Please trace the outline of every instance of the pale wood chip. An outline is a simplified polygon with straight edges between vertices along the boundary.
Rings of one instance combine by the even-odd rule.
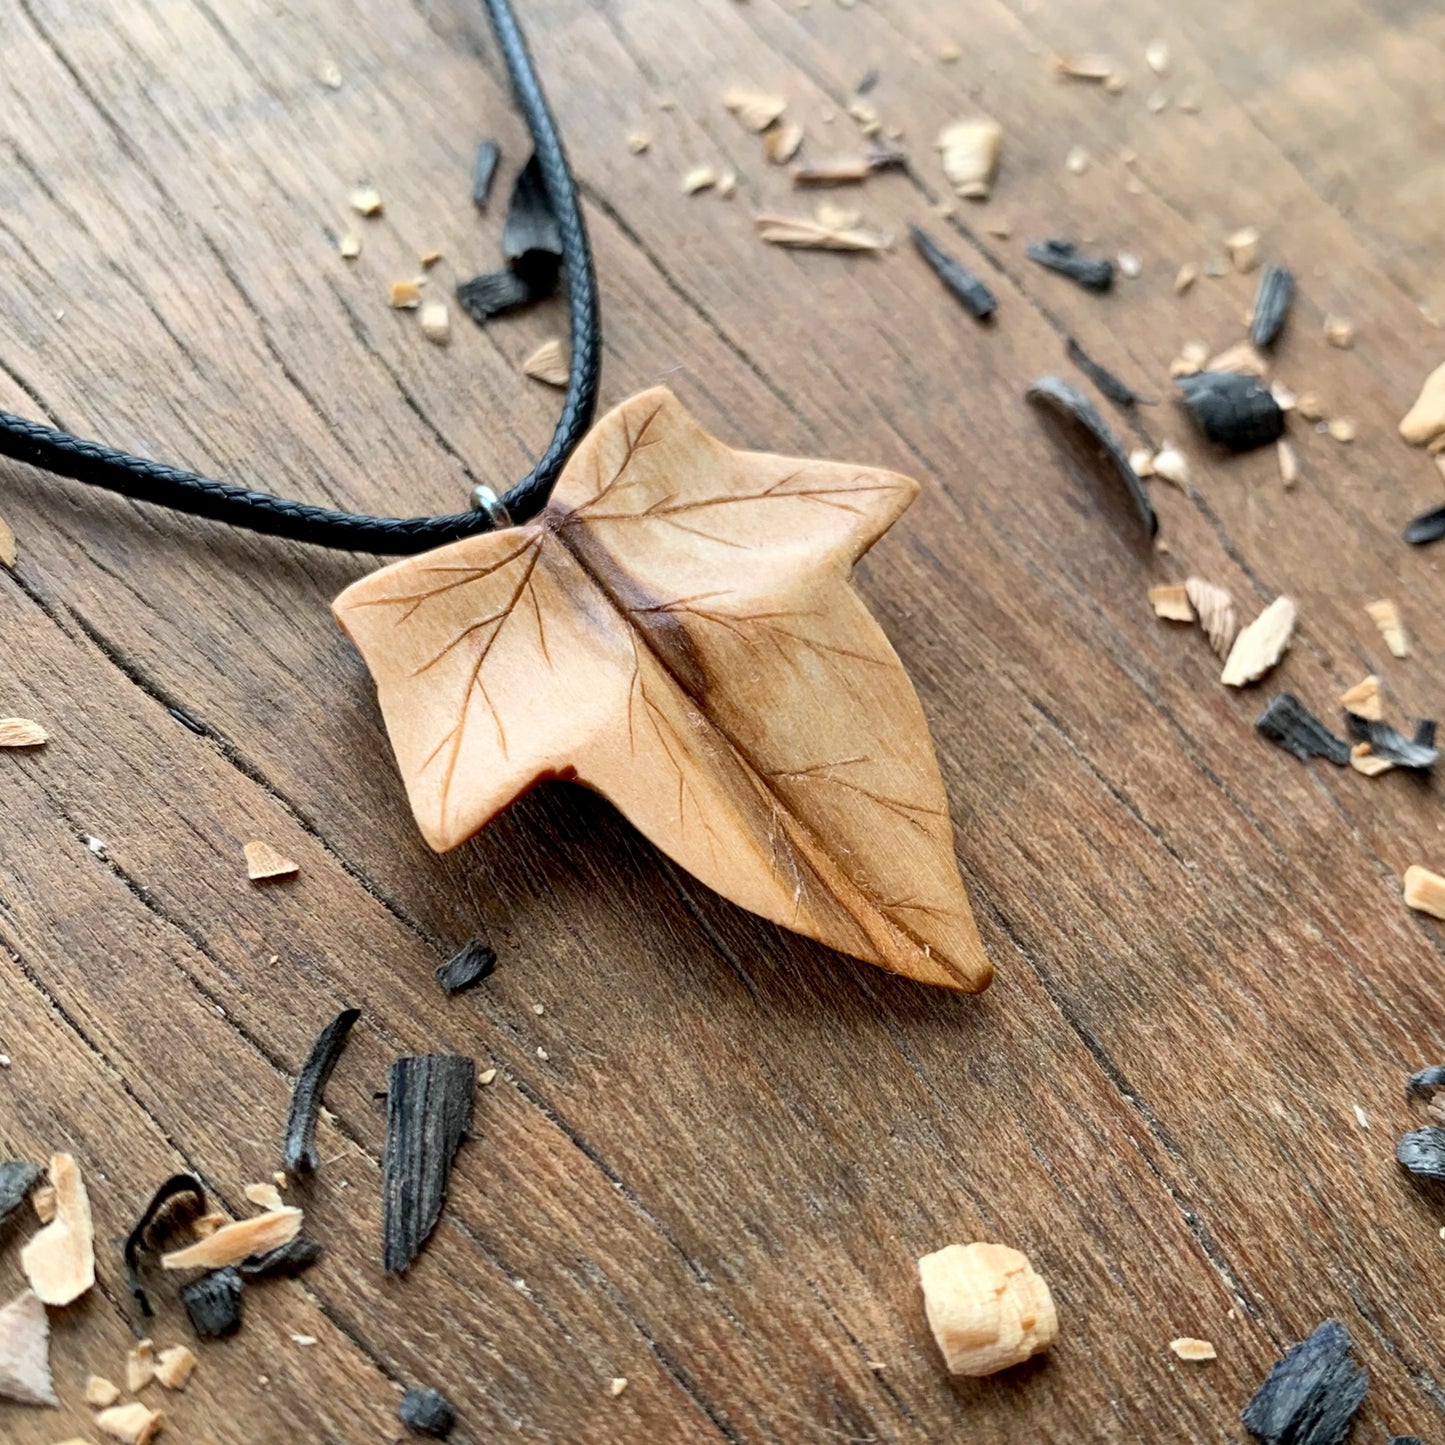
[[[652,141],[650,134],[642,131],[631,131],[626,138],[627,148],[631,154],[638,155],[645,153],[651,147]]]
[[[17,544],[15,534],[4,518],[0,516],[0,564],[9,569],[14,569],[17,563]]]
[[[1282,437],[1277,440],[1276,446],[1278,466],[1282,483],[1287,488],[1293,487],[1299,479],[1299,465],[1296,451],[1288,439]]]
[[[1065,169],[1075,175],[1082,175],[1087,172],[1091,163],[1091,158],[1087,150],[1081,146],[1073,146],[1065,157]]]
[[[1210,357],[1204,364],[1203,370],[1210,373],[1227,372],[1236,372],[1263,378],[1268,369],[1268,361],[1249,341],[1241,341]]]
[[[478,1081],[479,1085],[489,1085],[495,1080],[498,1070],[494,1067],[483,1071],[478,1076]]]
[[[1296,606],[1291,598],[1281,594],[1238,634],[1226,660],[1220,680],[1227,686],[1241,687],[1259,680],[1277,664],[1289,644],[1297,619]]]
[[[1170,67],[1170,49],[1166,41],[1162,39],[1154,39],[1147,44],[1144,53],[1146,63],[1151,71],[1159,75],[1167,74]]]
[[[418,259],[421,266],[425,269],[429,269],[435,266],[442,258],[443,254],[440,249],[432,248],[419,253]]]
[[[1169,1348],[1179,1359],[1190,1362],[1202,1362],[1213,1361],[1218,1357],[1214,1344],[1206,1340],[1187,1337],[1180,1337],[1170,1342]]]
[[[1003,132],[1001,126],[990,117],[979,117],[950,123],[941,130],[936,142],[945,175],[957,194],[965,198],[986,199],[990,193],[998,162]]]
[[[961,48],[956,42],[946,40],[937,45],[935,53],[940,62],[947,64],[955,63],[962,58],[963,52]]]
[[[1189,577],[1185,584],[1186,592],[1202,629],[1205,633],[1213,651],[1222,659],[1228,655],[1237,634],[1238,625],[1236,611],[1231,595],[1224,589],[1197,577]]]
[[[1357,424],[1351,417],[1332,418],[1327,424],[1328,433],[1335,440],[1342,443],[1352,442],[1356,438],[1358,431]]]
[[[1401,437],[1412,445],[1424,445],[1445,431],[1445,363],[1428,375],[1414,404],[1398,425]]]
[[[164,1388],[175,1391],[184,1389],[197,1363],[197,1357],[186,1345],[175,1345],[162,1350],[156,1360],[155,1377]]]
[[[1368,742],[1361,742],[1351,747],[1350,762],[1353,769],[1368,777],[1374,777],[1390,771],[1395,767],[1394,763],[1374,753]]]
[[[1013,233],[1012,223],[1006,219],[1001,218],[987,223],[984,228],[986,234],[999,239],[1010,239]]]
[[[1110,56],[1099,54],[1085,54],[1076,56],[1055,56],[1051,62],[1051,69],[1058,77],[1100,83],[1106,81],[1117,72],[1117,65]]]
[[[615,1377],[610,1380],[608,1387],[608,1393],[611,1397],[616,1398],[620,1396],[626,1389],[628,1385],[628,1380],[624,1377]]]
[[[877,109],[870,103],[860,99],[850,103],[847,108],[847,113],[865,137],[870,137],[877,134],[881,128],[881,122]]]
[[[389,287],[389,305],[394,309],[417,309],[421,303],[421,286],[419,281],[413,278],[395,281]]]
[[[1302,420],[1313,421],[1320,421],[1324,415],[1324,405],[1318,395],[1312,392],[1306,392],[1298,395],[1296,402],[1296,408]]]
[[[247,1200],[266,1210],[275,1210],[285,1207],[278,1188],[272,1183],[255,1183],[246,1185],[243,1191]]]
[[[253,1255],[263,1254],[288,1242],[298,1234],[303,1220],[303,1210],[290,1206],[284,1206],[258,1215],[224,1225],[198,1243],[161,1255],[161,1266],[167,1269],[205,1268],[214,1269],[236,1264]]]
[[[451,337],[449,310],[445,302],[433,301],[422,305],[419,320],[420,328],[427,339],[437,345],[444,346],[449,344]]]
[[[56,1307],[70,1304],[93,1286],[95,1279],[93,1220],[88,1196],[76,1162],[70,1154],[53,1154],[49,1166],[49,1179],[56,1196],[56,1217],[28,1241],[21,1253],[21,1266],[33,1290],[42,1302]]]
[[[343,81],[342,73],[335,62],[325,62],[318,68],[317,79],[329,89],[335,90],[341,88]]]
[[[1369,1130],[1370,1126],[1367,1113],[1359,1104],[1353,1104],[1352,1109],[1358,1126],[1363,1130]]]
[[[1162,619],[1190,624],[1195,621],[1195,613],[1189,600],[1187,588],[1182,583],[1156,586],[1149,589],[1149,599],[1156,616]]]
[[[793,185],[801,187],[824,186],[858,183],[867,179],[873,172],[867,157],[836,158],[795,167],[792,172]]]
[[[1406,658],[1409,654],[1408,640],[1397,605],[1393,599],[1385,598],[1367,604],[1365,609],[1378,628],[1391,654],[1397,658]]]
[[[367,186],[354,189],[349,195],[349,204],[357,213],[367,217],[374,217],[382,213],[384,205],[381,195],[374,187]]]
[[[555,387],[566,387],[569,377],[569,367],[565,346],[560,338],[552,337],[543,342],[522,362],[522,369],[526,375]]]
[[[724,93],[723,104],[747,130],[760,134],[778,120],[786,109],[787,102],[785,98],[760,91],[745,89],[735,89]]]
[[[215,1233],[220,1228],[232,1222],[229,1216],[221,1212],[212,1212],[201,1216],[194,1221],[191,1229],[197,1238],[204,1239]]]
[[[1123,276],[1129,279],[1135,279],[1139,277],[1142,271],[1142,263],[1140,258],[1136,253],[1124,251],[1119,253],[1117,257],[1118,269]]]
[[[1180,355],[1170,363],[1169,374],[1172,379],[1197,374],[1202,370],[1209,355],[1209,349],[1203,342],[1189,342],[1182,347]]]
[[[41,725],[31,720],[17,717],[0,717],[0,748],[25,748],[41,746],[48,741],[49,734]]]
[[[96,1428],[127,1445],[148,1445],[160,1432],[164,1423],[163,1415],[140,1402],[132,1402],[125,1405],[117,1405],[102,1411],[95,1417]]]
[[[1296,394],[1284,383],[1277,379],[1270,383],[1270,391],[1281,411],[1288,411],[1294,409],[1297,403]]]
[[[27,1289],[0,1310],[0,1399],[27,1405],[54,1406],[58,1404],[54,1391],[49,1356],[49,1325],[45,1306],[37,1296]]]
[[[92,1374],[87,1378],[84,1388],[83,1396],[85,1403],[96,1409],[104,1409],[114,1404],[120,1397],[121,1392],[119,1387],[107,1378]]]
[[[689,195],[694,195],[717,185],[718,178],[716,168],[708,164],[700,164],[689,169],[685,174],[681,183],[682,190]]]
[[[1152,470],[1153,474],[1183,489],[1187,489],[1191,474],[1187,459],[1172,443],[1166,442],[1154,456],[1152,462]]]
[[[153,1344],[150,1339],[142,1339],[129,1351],[126,1361],[126,1389],[131,1394],[137,1394],[153,1380],[155,1373],[155,1361]]]
[[[1136,476],[1146,479],[1154,474],[1153,464],[1154,456],[1152,449],[1145,447],[1133,449],[1129,454],[1129,463]]]
[[[823,225],[814,218],[771,215],[760,215],[755,218],[760,238],[769,243],[788,247],[854,251],[878,251],[890,245],[887,237],[863,228],[839,230]]]
[[[1435,918],[1445,920],[1445,878],[1419,865],[1410,865],[1405,872],[1403,881],[1404,901],[1411,909],[1425,913]]]
[[[294,875],[299,872],[299,866],[265,841],[253,840],[242,845],[247,867],[248,878],[252,881],[261,881]]]
[[[1235,270],[1244,273],[1252,270],[1259,264],[1262,236],[1258,228],[1250,226],[1237,230],[1227,237],[1225,243]],[[1185,107],[1182,100],[1181,109]]]
[[[950,1373],[983,1377],[1017,1364],[1048,1348],[1058,1335],[1058,1320],[1049,1288],[1021,1252],[999,1244],[978,1242],[967,1245],[951,1245],[918,1260],[926,1317]]]
[[[719,175],[715,187],[716,194],[724,199],[729,198],[735,193],[737,185],[737,173],[730,168],[725,168]]]
[[[1348,711],[1367,720],[1380,721],[1384,718],[1379,677],[1371,674],[1339,696],[1339,702]]]
[[[1349,349],[1354,345],[1355,331],[1353,324],[1347,319],[1329,314],[1324,320],[1324,333],[1329,344],[1341,349]]]
[[[833,230],[850,230],[862,224],[862,214],[857,209],[841,206],[826,201],[815,207],[814,214],[819,224]]]
[[[790,122],[783,122],[767,130],[763,136],[763,148],[766,159],[773,164],[786,164],[795,157],[804,140],[804,131],[801,125]]]
[[[1106,77],[1102,85],[1106,93],[1113,95],[1121,94],[1127,88],[1127,78],[1121,73],[1117,72]]]
[[[363,243],[361,236],[354,233],[346,233],[340,238],[338,246],[341,257],[348,260],[357,258],[361,252]]]
[[[57,1211],[57,1206],[55,1190],[46,1183],[33,1190],[30,1197],[32,1207],[41,1224],[48,1224],[53,1220]]]

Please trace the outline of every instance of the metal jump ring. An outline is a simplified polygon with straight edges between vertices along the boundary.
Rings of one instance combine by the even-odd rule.
[[[500,530],[513,526],[513,521],[506,507],[491,488],[483,484],[478,484],[471,491],[471,505],[473,509],[485,513],[495,529]]]

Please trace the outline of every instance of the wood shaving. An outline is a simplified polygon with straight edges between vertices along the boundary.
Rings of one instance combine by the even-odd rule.
[[[943,41],[938,44],[935,51],[936,56],[942,63],[951,64],[956,62],[962,58],[963,51],[957,43],[952,41]]]
[[[628,1380],[624,1377],[615,1377],[610,1380],[608,1387],[608,1393],[611,1397],[616,1398],[620,1396],[626,1389],[628,1385]]]
[[[213,1212],[201,1216],[195,1220],[192,1226],[193,1233],[200,1239],[206,1238],[213,1234],[219,1229],[232,1222],[229,1216],[220,1212]]]
[[[1214,1344],[1206,1340],[1187,1337],[1181,1337],[1170,1341],[1169,1348],[1180,1360],[1191,1362],[1202,1362],[1213,1361],[1218,1357]]]
[[[333,62],[327,62],[320,66],[317,73],[317,79],[329,89],[335,90],[340,88],[343,83],[342,73],[337,65]]]
[[[702,164],[692,168],[684,174],[681,184],[682,190],[690,196],[717,185],[718,173],[712,165]]]
[[[1391,654],[1397,658],[1406,658],[1409,654],[1408,640],[1398,608],[1393,599],[1385,598],[1367,604],[1365,610],[1379,630]]]
[[[2,717],[0,721],[0,748],[26,748],[42,746],[48,741],[49,734],[41,725],[29,719],[14,717]]]
[[[627,148],[632,155],[639,155],[644,153],[651,147],[652,139],[648,133],[640,131],[628,132],[626,139]]]
[[[1276,379],[1270,386],[1271,394],[1282,411],[1288,411],[1294,409],[1297,404],[1297,396],[1288,386]]]
[[[1159,75],[1164,75],[1168,73],[1170,66],[1170,49],[1166,41],[1162,39],[1154,39],[1147,44],[1144,54],[1146,63],[1151,71]]]
[[[143,1339],[129,1351],[126,1361],[126,1389],[131,1394],[137,1394],[153,1380],[155,1373],[155,1362],[153,1344],[150,1339]]]
[[[49,1325],[45,1306],[33,1292],[25,1291],[0,1310],[0,1399],[28,1405],[57,1406],[49,1358]]]
[[[478,1076],[478,1081],[479,1085],[489,1085],[494,1081],[497,1075],[497,1069],[493,1067],[485,1070]]]
[[[140,1401],[125,1405],[118,1405],[102,1411],[95,1418],[95,1427],[127,1445],[147,1445],[158,1435],[164,1424],[162,1412],[152,1410]]]
[[[1137,448],[1129,453],[1129,464],[1137,476],[1147,479],[1154,474],[1153,462],[1154,454],[1150,448]]]
[[[380,193],[373,187],[359,187],[350,192],[349,201],[351,208],[359,214],[368,217],[375,217],[383,212],[384,204]]]
[[[836,230],[848,230],[858,227],[862,221],[861,212],[855,209],[824,202],[815,207],[814,214],[820,225]]]
[[[1216,655],[1223,658],[1228,655],[1237,633],[1238,625],[1236,611],[1230,594],[1224,589],[1197,577],[1189,577],[1185,584],[1186,591],[1199,623]]]
[[[209,1270],[237,1264],[251,1256],[264,1254],[287,1243],[299,1233],[303,1218],[303,1211],[290,1205],[222,1226],[209,1236],[190,1246],[163,1254],[160,1262],[164,1269],[202,1268]]]
[[[785,98],[764,92],[744,89],[735,89],[724,93],[723,104],[747,130],[759,134],[778,121],[786,109],[787,102]]]
[[[1401,437],[1412,445],[1424,445],[1445,432],[1445,363],[1427,375],[1416,401],[1398,425]]]
[[[1161,619],[1191,624],[1195,621],[1195,613],[1189,600],[1187,588],[1182,583],[1150,587],[1148,596],[1155,614]]]
[[[1369,1130],[1370,1126],[1366,1111],[1359,1104],[1353,1104],[1352,1109],[1358,1126],[1363,1130]]]
[[[107,1408],[115,1403],[120,1397],[120,1388],[107,1378],[91,1374],[87,1379],[84,1388],[83,1397],[86,1404],[97,1409]]]
[[[1103,83],[1103,88],[1108,94],[1115,95],[1121,94],[1127,88],[1127,78],[1122,74],[1117,72],[1106,77]]]
[[[1226,686],[1241,687],[1259,680],[1277,664],[1289,644],[1297,619],[1295,603],[1287,596],[1281,595],[1265,608],[1235,639],[1221,675],[1221,682]]]
[[[847,106],[847,113],[865,137],[876,135],[881,129],[881,121],[875,107],[866,101],[856,100]]]
[[[1302,420],[1313,421],[1320,421],[1324,415],[1324,405],[1316,393],[1308,392],[1299,394],[1296,400],[1296,408]]]
[[[1353,442],[1358,433],[1357,423],[1352,418],[1344,417],[1332,419],[1326,424],[1328,433],[1336,442],[1345,443]]]
[[[310,1335],[293,1333],[290,1337],[293,1343],[301,1347],[310,1347],[316,1345],[318,1341],[316,1337]]]
[[[565,346],[559,338],[553,337],[540,344],[522,363],[522,369],[526,375],[555,387],[566,387],[569,377],[569,368]]]
[[[56,1307],[70,1304],[91,1288],[95,1281],[93,1221],[88,1196],[76,1162],[70,1154],[56,1154],[50,1159],[49,1178],[56,1195],[56,1217],[28,1241],[21,1253],[21,1266],[32,1289],[42,1302]]]
[[[1276,444],[1278,466],[1282,483],[1287,488],[1293,487],[1299,478],[1299,468],[1298,457],[1292,444],[1285,438],[1280,438]]]
[[[1065,160],[1065,169],[1075,175],[1083,175],[1089,168],[1091,159],[1087,150],[1080,146],[1074,146],[1068,153]]]
[[[872,174],[872,167],[866,157],[838,158],[796,167],[792,173],[793,185],[802,187],[849,184],[862,182]]]
[[[421,303],[421,287],[418,279],[406,279],[393,282],[389,289],[389,305],[394,309],[417,309]]]
[[[999,1244],[978,1242],[967,1245],[952,1245],[921,1258],[918,1263],[927,1320],[950,1373],[983,1377],[1018,1364],[1052,1345],[1059,1331],[1055,1308],[1048,1286],[1021,1252]]]
[[[1361,742],[1351,747],[1350,760],[1351,767],[1367,777],[1374,777],[1392,770],[1395,766],[1393,762],[1374,753],[1368,742]]]
[[[1117,73],[1116,63],[1110,57],[1098,54],[1071,57],[1055,56],[1050,64],[1054,74],[1062,78],[1075,79],[1092,82],[1105,82]]]
[[[14,569],[17,563],[17,544],[15,534],[4,518],[0,516],[0,564],[9,569]]]
[[[1339,702],[1348,712],[1371,721],[1383,721],[1383,711],[1379,678],[1373,673],[1340,695]]]
[[[362,238],[354,233],[347,233],[340,238],[338,247],[341,258],[350,260],[356,258],[360,255],[362,248]]]
[[[715,188],[716,194],[725,199],[729,198],[735,193],[738,179],[735,171],[729,168],[719,173]]]
[[[1249,341],[1242,341],[1231,346],[1211,357],[1204,363],[1203,370],[1212,373],[1234,372],[1263,378],[1268,369],[1268,361]]]
[[[1353,346],[1355,338],[1354,326],[1349,320],[1329,314],[1324,320],[1324,334],[1330,345],[1342,349],[1349,349]]]
[[[1412,865],[1407,868],[1403,878],[1404,902],[1411,909],[1425,913],[1435,918],[1445,920],[1445,878],[1419,865]]]
[[[824,225],[814,218],[761,215],[755,218],[760,238],[769,243],[790,247],[852,251],[878,251],[888,248],[888,237],[860,228],[838,230]]]
[[[441,250],[433,248],[419,253],[418,259],[421,266],[425,269],[429,269],[435,266],[442,258],[443,254]]]
[[[299,872],[299,866],[265,841],[253,840],[243,844],[243,852],[246,860],[248,877],[251,881],[262,881],[295,875]]]
[[[451,336],[448,306],[443,302],[428,302],[421,308],[419,322],[421,330],[427,339],[437,345],[444,346],[449,344]]]
[[[1170,364],[1169,374],[1172,379],[1197,374],[1202,371],[1209,354],[1208,346],[1200,342],[1190,342],[1185,344],[1180,353]]]
[[[248,1201],[266,1210],[275,1210],[285,1207],[279,1191],[273,1183],[254,1183],[245,1186],[244,1194]]]
[[[1142,264],[1138,255],[1131,252],[1119,252],[1117,259],[1118,267],[1121,274],[1130,279],[1135,279],[1140,276],[1142,269]]]
[[[1235,270],[1246,274],[1259,264],[1262,236],[1258,228],[1252,226],[1239,229],[1226,238],[1225,244]]]
[[[991,118],[979,117],[973,119],[956,121],[944,127],[936,141],[945,175],[957,194],[964,198],[985,199],[989,196],[997,168],[1003,132],[1001,126]]]
[[[770,129],[763,134],[763,148],[766,159],[771,163],[780,165],[790,162],[796,155],[804,140],[804,131],[801,125],[790,122],[785,122]]]
[[[186,1345],[175,1345],[162,1350],[156,1359],[155,1378],[168,1390],[179,1391],[184,1389],[197,1363],[197,1357]]]
[[[1185,456],[1168,441],[1153,457],[1152,466],[1153,474],[1183,489],[1187,489],[1191,476],[1189,464]]]
[[[1000,219],[987,223],[984,228],[986,234],[999,239],[1010,239],[1013,233],[1012,223],[1005,219]]]

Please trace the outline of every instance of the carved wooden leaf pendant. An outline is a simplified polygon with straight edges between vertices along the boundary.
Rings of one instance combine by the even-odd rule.
[[[733,451],[702,431],[668,390],[655,388],[626,402],[602,419],[574,453],[545,512],[526,525],[467,539],[374,573],[344,591],[333,610],[368,662],[417,820],[428,842],[439,851],[458,845],[539,780],[569,778],[600,792],[676,862],[731,901],[830,946],[918,980],[976,992],[991,978],[956,863],[946,797],[918,697],[890,644],[848,582],[853,564],[910,504],[917,483],[887,471]]]

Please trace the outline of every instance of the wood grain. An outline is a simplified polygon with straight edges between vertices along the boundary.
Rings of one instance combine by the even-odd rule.
[[[158,1179],[191,1167],[227,1208],[278,1165],[287,1089],[317,1027],[345,1004],[364,1012],[329,1089],[316,1179],[293,1195],[328,1255],[307,1278],[258,1288],[236,1340],[206,1345],[187,1393],[163,1398],[177,1439],[389,1440],[400,1384],[437,1384],[457,1403],[467,1436],[607,1440],[1239,1440],[1238,1410],[1280,1348],[1332,1313],[1350,1325],[1372,1382],[1359,1437],[1439,1432],[1445,1388],[1435,1287],[1441,1213],[1392,1163],[1404,1072],[1441,1056],[1440,931],[1400,906],[1403,867],[1440,863],[1437,796],[1412,780],[1301,766],[1250,735],[1260,694],[1226,695],[1205,641],[1154,619],[1146,588],[1196,573],[1231,589],[1246,622],[1279,592],[1297,599],[1301,624],[1275,679],[1324,716],[1341,689],[1378,671],[1392,717],[1435,713],[1445,585],[1437,555],[1400,544],[1402,521],[1440,496],[1439,472],[1394,431],[1445,343],[1420,310],[1439,296],[1434,52],[1442,23],[1427,7],[1335,0],[1272,7],[1132,0],[824,3],[535,0],[524,16],[582,183],[603,286],[608,403],[664,380],[707,429],[739,446],[856,460],[919,478],[921,497],[859,568],[859,589],[913,678],[936,741],[963,869],[998,982],[978,999],[935,993],[852,962],[724,904],[581,790],[543,787],[454,854],[431,856],[411,827],[363,666],[325,616],[330,598],[374,565],[167,516],[5,466],[0,501],[21,557],[0,579],[0,709],[44,724],[51,743],[0,762],[0,1148],[35,1159],[70,1149],[88,1178],[100,1249],[97,1290],[53,1318],[60,1415],[0,1406],[0,1433],[25,1445],[87,1433],[84,1374],[119,1372],[131,1333],[117,1244]],[[476,137],[495,133],[511,165],[526,149],[485,24],[466,0],[301,8],[179,0],[0,0],[0,405],[232,479],[375,511],[452,509],[468,485],[520,476],[549,433],[556,397],[519,377],[519,363],[563,323],[558,303],[434,348],[384,298],[436,246],[435,288],[494,263],[500,219],[472,208],[466,178]],[[1165,394],[1167,363],[1185,341],[1233,342],[1255,278],[1230,274],[1174,296],[1173,273],[1247,223],[1301,280],[1277,372],[1360,424],[1348,448],[1294,423],[1302,480],[1285,494],[1269,453],[1222,461],[1199,446],[1171,401],[1119,422],[1130,443],[1172,439],[1190,454],[1192,490],[1155,489],[1168,555],[1142,554],[1083,466],[1061,456],[1021,397],[1036,374],[1064,369],[1066,336],[1140,389]],[[786,253],[757,242],[751,212],[806,210],[720,101],[731,84],[782,92],[815,159],[860,145],[844,108],[874,66],[869,102],[906,134],[913,170],[874,178],[852,199],[884,231],[922,220],[998,293],[990,331],[954,310],[917,257]],[[396,1053],[455,1048],[493,1067],[438,1235],[402,1281],[380,1274],[377,1089]],[[1058,1301],[1061,1338],[1048,1357],[988,1381],[948,1381],[924,1324],[915,1258],[974,1237],[1025,1250]],[[927,208],[946,188],[928,143],[946,121],[983,111],[1005,131],[995,195],[941,223]],[[1025,242],[1058,233],[1143,258],[1142,276],[1100,299],[1026,263]],[[502,956],[482,990],[448,1001],[430,970],[479,928]],[[1109,51],[1130,76],[1122,95],[1052,79],[1049,54]],[[335,251],[358,182],[386,197],[355,263]],[[248,884],[241,844],[257,838],[299,863],[295,880]],[[1363,604],[1396,596],[1416,655],[1390,658]],[[738,169],[738,196],[683,198],[679,178],[699,162]],[[1166,1347],[1179,1334],[1214,1340],[1217,1364],[1183,1366]],[[1141,52],[1156,34],[1170,41],[1171,75],[1150,78]],[[1326,313],[1355,322],[1352,351],[1325,344]],[[169,1297],[154,1327],[158,1346],[185,1337]]]

